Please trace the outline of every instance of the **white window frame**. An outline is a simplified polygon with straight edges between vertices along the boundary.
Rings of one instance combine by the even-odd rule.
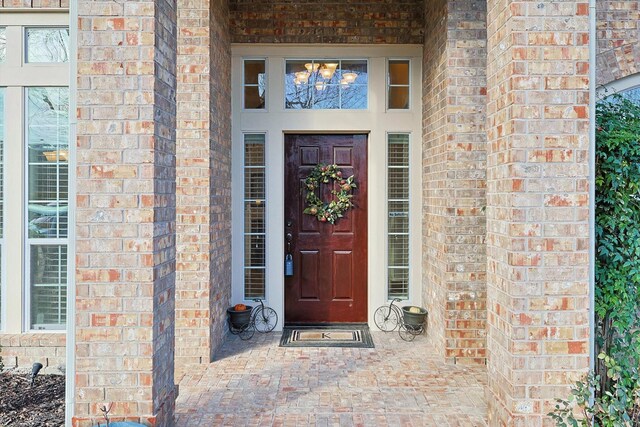
[[[5,246],[2,256],[3,269],[2,274],[3,284],[2,333],[40,332],[65,333],[65,329],[32,330],[30,319],[30,273],[26,225],[27,221],[26,200],[26,132],[26,87],[70,87],[70,63],[26,63],[26,29],[38,27],[48,28],[69,27],[69,13],[64,9],[57,11],[34,11],[0,13],[0,27],[7,27],[7,53],[5,62],[0,63],[0,87],[6,87],[5,104],[20,106],[20,108],[7,109],[5,133],[5,190],[8,189],[8,181],[12,181],[11,192],[4,191],[6,207],[12,209],[5,209],[5,224],[20,224],[19,227],[5,227],[5,242],[11,242],[11,251]],[[69,222],[66,243],[69,252],[69,242],[73,237],[73,225]],[[67,290],[72,277],[68,267],[67,278]],[[69,167],[69,180],[73,179],[71,161]],[[57,244],[64,244],[57,239]],[[68,259],[72,257],[68,251]],[[70,148],[74,145],[69,141]],[[70,199],[72,193],[70,184]]]

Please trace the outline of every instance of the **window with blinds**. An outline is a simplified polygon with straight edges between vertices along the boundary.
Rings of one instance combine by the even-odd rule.
[[[387,294],[389,299],[398,298],[407,299],[409,295],[409,179],[409,134],[388,134],[387,149],[388,166],[387,173],[387,184],[388,188],[387,199],[388,221],[387,235],[388,263]]]
[[[30,321],[32,329],[64,329],[66,320],[68,201],[68,171],[69,139],[68,132],[69,92],[67,88],[53,87],[31,87],[26,89],[27,105],[27,152],[26,156],[27,166],[26,188],[27,214],[27,243],[29,247],[30,264]]]
[[[244,134],[244,295],[244,299],[265,298],[265,274],[266,270],[265,257],[266,252],[265,243],[266,232],[265,225],[265,138],[265,134]]]

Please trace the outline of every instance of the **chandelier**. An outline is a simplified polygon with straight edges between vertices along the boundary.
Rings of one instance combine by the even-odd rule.
[[[295,73],[294,83],[297,85],[308,84],[310,79],[315,82],[314,85],[317,90],[324,90],[327,84],[334,76],[339,64],[334,62],[321,63],[317,63],[305,63],[306,71],[300,71]],[[340,82],[341,86],[345,88],[356,80],[358,74],[351,72],[342,72]]]

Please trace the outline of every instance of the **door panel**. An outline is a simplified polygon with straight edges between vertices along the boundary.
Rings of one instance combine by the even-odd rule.
[[[301,323],[350,322],[367,322],[367,135],[285,135],[285,232],[293,236],[291,248],[294,261],[294,275],[285,279],[285,321]],[[337,220],[335,224],[322,223],[312,216],[302,213],[306,206],[304,180],[318,163],[327,164],[337,164],[345,177],[354,174],[357,187],[353,192],[354,207],[346,212],[344,217]],[[332,198],[331,185],[322,184],[320,190],[321,197],[325,202]]]

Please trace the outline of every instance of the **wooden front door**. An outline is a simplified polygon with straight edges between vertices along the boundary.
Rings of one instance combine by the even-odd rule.
[[[367,135],[285,135],[285,235],[291,233],[291,249],[294,265],[294,274],[285,278],[285,323],[367,322]],[[304,213],[306,192],[304,181],[314,167],[319,164],[337,164],[345,177],[354,175],[357,188],[353,190],[353,207],[333,224],[321,222],[313,216]],[[319,196],[325,202],[331,199],[331,184],[321,184]]]

